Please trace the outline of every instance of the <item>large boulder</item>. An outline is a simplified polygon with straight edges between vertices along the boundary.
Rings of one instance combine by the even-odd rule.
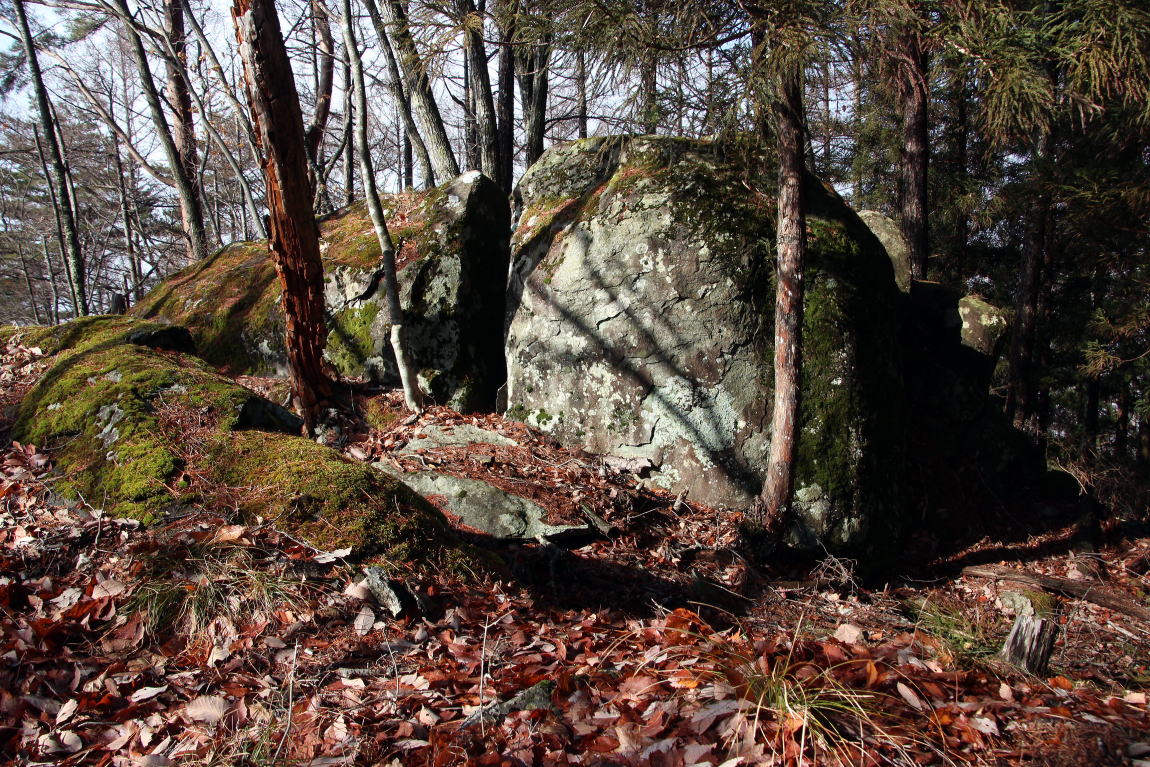
[[[420,384],[435,401],[463,410],[491,409],[504,377],[502,339],[509,216],[506,198],[490,180],[474,171],[429,192],[387,196],[383,199],[388,225],[397,248],[398,275],[412,358],[420,374]],[[131,310],[134,316],[163,319],[190,328],[205,360],[236,373],[285,375],[284,321],[280,305],[281,290],[265,242],[235,243],[163,282]],[[363,202],[320,222],[325,275],[325,299],[330,331],[326,356],[342,375],[389,382],[397,380],[380,269],[380,248]]]
[[[264,518],[323,549],[351,549],[352,555],[391,563],[464,564],[482,560],[455,538],[441,513],[404,484],[298,435],[301,421],[290,413],[233,382],[196,357],[139,344],[176,335],[155,324],[120,316],[83,318],[56,328],[24,330],[24,342],[41,347],[50,357],[50,368],[22,400],[12,436],[50,453],[60,474],[53,486],[64,495],[99,506],[111,514],[151,522],[199,508],[218,508],[221,503],[250,519]]]
[[[773,322],[774,170],[753,149],[661,137],[590,139],[551,149],[525,175],[516,193],[520,214],[512,242],[512,271],[507,325],[508,413],[588,451],[648,461],[655,467],[650,481],[709,505],[741,507],[759,491],[765,474],[773,383]],[[897,319],[898,292],[889,260],[878,240],[835,194],[812,178],[808,198],[808,253],[803,392],[796,500],[799,522],[791,532],[792,542],[839,551],[865,551],[892,541],[900,520],[903,429]]]

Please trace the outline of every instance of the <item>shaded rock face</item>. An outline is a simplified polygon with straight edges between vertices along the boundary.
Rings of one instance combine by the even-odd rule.
[[[881,242],[891,262],[899,290],[905,293],[909,293],[912,279],[908,244],[897,222],[890,218],[876,211],[864,210],[858,213],[859,217]]]
[[[521,212],[512,242],[512,267],[507,329],[508,413],[589,451],[651,460],[654,483],[714,506],[742,506],[759,491],[765,471],[773,380],[773,168],[738,148],[669,138],[589,139],[550,150],[524,177],[516,193]],[[889,261],[877,239],[838,198],[812,179],[803,405],[796,500],[799,523],[790,535],[796,543],[862,551],[897,527],[900,509],[899,469],[902,439],[896,303],[898,294]]]
[[[501,343],[509,222],[507,201],[492,181],[474,171],[428,193],[389,196],[383,200],[390,230],[397,249],[401,302],[407,316],[408,338],[422,388],[435,400],[463,411],[489,409],[505,376]],[[190,328],[200,352],[208,361],[237,373],[286,375],[280,286],[264,242],[235,244],[164,282],[131,311],[138,317],[163,318]],[[389,342],[390,323],[383,290],[379,245],[362,202],[320,223],[325,272],[325,301],[329,319],[328,358],[340,374],[390,382],[399,380]]]
[[[918,496],[935,499],[939,509],[977,503],[978,494],[988,489],[995,494],[1040,477],[1045,469],[1042,455],[1004,416],[999,402],[987,395],[1010,327],[1010,313],[976,296],[970,296],[935,282],[914,281],[907,297],[902,335],[910,428],[910,444],[921,486],[913,490]]]

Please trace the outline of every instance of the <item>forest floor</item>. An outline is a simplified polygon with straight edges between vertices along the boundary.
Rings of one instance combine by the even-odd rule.
[[[962,572],[962,565],[992,563],[1087,584],[1136,611],[1150,606],[1150,536],[1124,535],[1118,528],[1090,552],[1075,551],[1076,525],[1051,525],[1040,537],[982,537],[944,556],[908,560],[902,576],[880,584],[860,583],[849,560],[755,566],[740,553],[737,518],[642,486],[637,478],[495,415],[464,416],[436,406],[413,421],[396,416],[395,393],[361,399],[384,429],[364,429],[342,447],[349,457],[476,477],[537,500],[557,520],[583,518],[585,507],[606,523],[608,534],[574,551],[529,542],[497,546],[510,571],[505,579],[399,574],[424,605],[395,619],[374,598],[361,569],[335,552],[318,552],[264,523],[235,519],[224,503],[149,529],[61,499],[51,491],[52,458],[29,446],[10,443],[0,423],[0,758],[11,764],[100,765],[459,765],[463,764],[782,765],[892,764],[1149,765],[1150,622],[1084,599],[1033,591]],[[1050,670],[1038,678],[996,659],[1017,610],[1027,601],[1048,611],[1060,630]],[[513,438],[518,447],[446,448],[401,457],[396,451],[428,426],[477,425]],[[34,351],[10,345],[0,360],[0,412],[7,417],[41,371]],[[244,379],[246,385],[267,390],[274,382]]]

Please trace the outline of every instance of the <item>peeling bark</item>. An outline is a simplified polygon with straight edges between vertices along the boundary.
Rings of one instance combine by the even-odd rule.
[[[263,153],[270,223],[270,248],[283,291],[283,306],[286,322],[286,342],[292,398],[309,434],[313,434],[321,408],[333,399],[335,385],[327,373],[323,357],[327,334],[324,313],[323,278],[319,247],[319,233],[312,211],[312,192],[308,180],[308,162],[298,95],[275,9],[274,0],[234,0],[232,14],[244,70],[255,131]]]

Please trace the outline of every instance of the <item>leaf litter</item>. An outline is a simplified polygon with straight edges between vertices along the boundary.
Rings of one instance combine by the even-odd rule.
[[[105,765],[548,765],[1127,764],[1149,753],[1147,627],[1082,601],[1061,602],[1062,635],[1050,679],[1031,678],[960,646],[971,637],[1001,641],[1009,627],[996,584],[959,577],[866,590],[853,581],[849,562],[829,559],[813,572],[770,571],[745,561],[737,547],[737,519],[643,486],[639,478],[501,418],[432,408],[410,423],[356,434],[344,449],[355,457],[479,478],[541,503],[556,522],[599,517],[608,534],[572,552],[526,541],[497,544],[516,580],[465,581],[427,573],[406,583],[424,608],[399,613],[377,601],[364,573],[337,553],[316,551],[266,524],[233,519],[224,502],[148,529],[58,497],[50,489],[51,456],[5,438],[0,487],[0,757],[12,764]],[[402,456],[396,450],[428,427],[465,423],[497,431],[518,444],[444,448]],[[10,343],[0,360],[1,406],[7,415],[40,373],[39,351]],[[1150,540],[1141,538],[1099,553],[1114,585],[1144,590]],[[966,621],[949,632],[923,619],[933,603]],[[1027,566],[1063,572],[1064,559],[1052,556]]]

